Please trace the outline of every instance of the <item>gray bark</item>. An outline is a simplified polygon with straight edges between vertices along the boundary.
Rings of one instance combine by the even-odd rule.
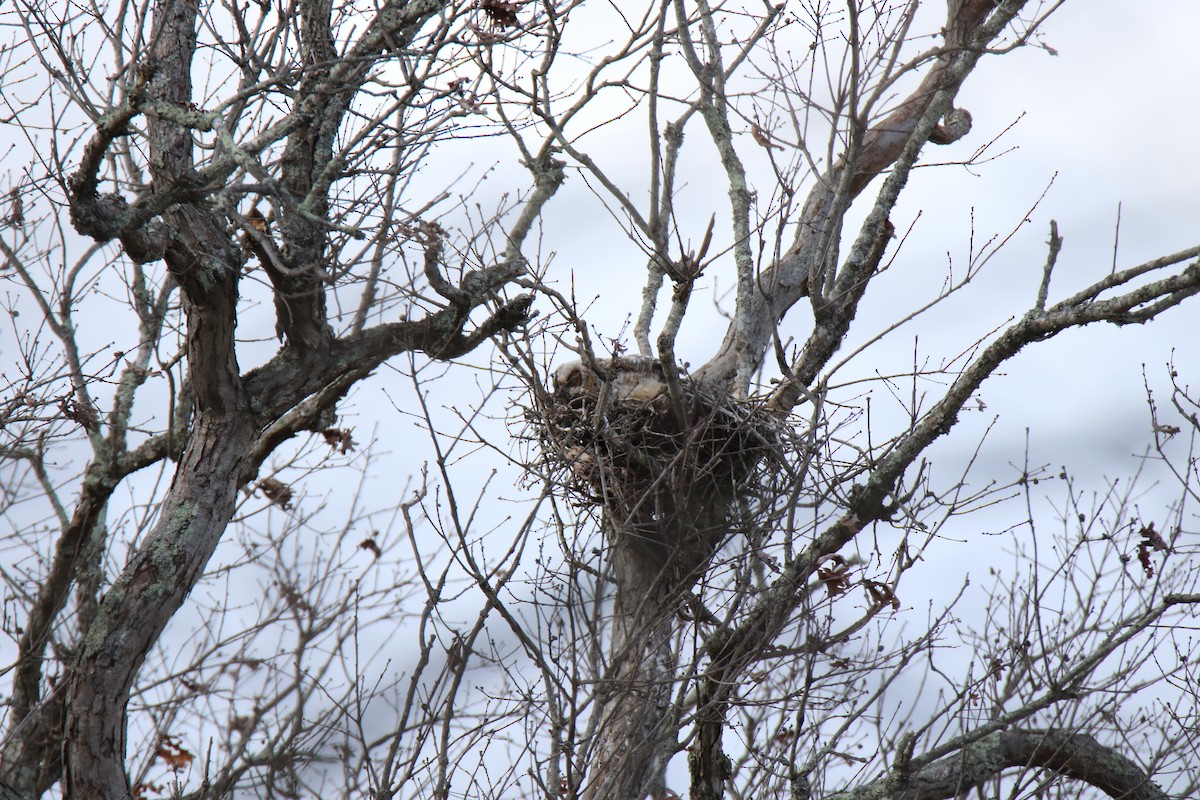
[[[1085,783],[1096,788],[1115,800],[1171,800],[1135,762],[1086,734],[1052,730],[1010,730],[995,733],[955,754],[923,767],[905,773],[897,772],[867,786],[827,796],[826,800],[947,800],[958,797],[1011,769],[1043,769],[1068,779]]]
[[[438,358],[458,357],[500,330],[510,330],[525,323],[531,300],[527,295],[504,303],[472,332],[464,332],[470,312],[521,271],[518,240],[511,245],[512,261],[468,275],[445,309],[420,320],[382,324],[339,340],[334,337],[326,319],[324,257],[329,188],[340,175],[332,150],[342,118],[377,58],[411,39],[439,8],[438,2],[394,3],[383,7],[350,59],[334,59],[328,3],[305,4],[302,24],[305,71],[283,160],[282,269],[263,263],[275,290],[278,325],[287,342],[278,355],[264,366],[242,376],[235,354],[239,278],[244,257],[224,218],[205,196],[234,166],[218,162],[203,176],[195,170],[187,115],[153,115],[146,120],[151,179],[150,194],[131,205],[118,195],[99,196],[96,177],[107,148],[146,99],[181,108],[190,104],[198,5],[183,0],[169,0],[156,7],[159,35],[129,103],[102,121],[72,180],[72,218],[78,230],[102,241],[119,237],[130,257],[139,261],[163,258],[182,291],[187,312],[187,365],[196,418],[155,529],[105,596],[82,640],[66,692],[62,738],[11,737],[6,751],[45,764],[47,752],[64,743],[66,792],[69,797],[126,798],[131,791],[125,769],[125,706],[143,660],[199,578],[232,517],[237,492],[278,444],[307,427],[388,357],[416,349]],[[78,509],[77,536],[64,538],[64,547],[75,547],[123,474],[102,473],[95,492],[85,492]],[[21,793],[36,796],[57,778],[16,767],[5,770],[17,779]],[[48,619],[30,630],[38,637],[61,608],[65,594],[57,589],[53,601],[40,605]],[[562,181],[540,180],[535,200],[543,204]],[[47,719],[27,713],[25,722],[46,725]],[[22,685],[40,677],[31,666]]]
[[[989,41],[998,35],[1023,4],[1017,2],[998,9],[990,2],[964,3],[947,25],[947,46],[918,88],[897,110],[865,132],[849,153],[818,181],[803,208],[793,246],[754,283],[758,290],[740,298],[734,320],[718,353],[694,374],[700,389],[724,397],[744,397],[749,378],[771,345],[777,324],[796,302],[816,291],[819,326],[808,348],[803,386],[837,349],[892,233],[887,217],[910,167]],[[720,523],[732,498],[710,495],[708,504],[689,509],[685,503],[673,508],[679,531],[693,525],[706,533],[679,537],[688,542],[689,556],[669,550],[652,559],[631,546],[629,535],[618,526],[609,530],[616,592],[612,696],[605,704],[587,800],[636,800],[657,789],[653,776],[670,754],[665,751],[676,735],[668,723],[675,712],[667,706],[676,665],[670,646],[677,602],[692,587],[723,538]],[[719,800],[725,777],[720,731],[729,694],[753,654],[728,649],[729,642],[715,649],[699,726],[700,740],[691,758],[694,796]],[[886,203],[836,281],[824,288],[824,270],[833,268],[842,215],[872,179],[903,158]],[[779,606],[780,621],[752,638],[756,646],[764,645],[795,606]],[[735,486],[737,466],[715,484]],[[704,492],[686,478],[678,484],[680,491]],[[954,135],[962,136],[967,128],[958,124]]]
[[[950,111],[953,99],[989,45],[1026,4],[1020,1],[998,6],[989,0],[973,0],[952,5],[952,16],[947,20],[945,46],[916,90],[887,117],[870,126],[829,171],[820,176],[801,210],[794,239],[785,254],[755,279],[758,290],[748,294],[735,311],[735,317],[718,352],[695,373],[698,381],[715,386],[730,386],[743,393],[750,374],[738,364],[760,365],[770,348],[778,325],[797,302],[810,295],[816,278],[819,301],[824,301],[824,277],[836,261],[843,214],[873,179],[889,170],[901,155],[922,120],[933,114],[921,144],[935,132],[932,126]],[[967,134],[970,119],[960,113],[953,116],[937,137],[946,143]]]

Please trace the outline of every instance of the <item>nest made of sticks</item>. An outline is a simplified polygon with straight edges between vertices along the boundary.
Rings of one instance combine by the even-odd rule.
[[[535,423],[549,475],[578,502],[602,509],[609,535],[654,554],[675,557],[689,552],[698,558],[707,558],[726,532],[731,506],[768,473],[777,473],[783,463],[788,426],[756,402],[738,401],[706,391],[683,374],[665,375],[660,361],[642,357],[619,357],[567,363],[555,370],[551,391],[542,398]]]

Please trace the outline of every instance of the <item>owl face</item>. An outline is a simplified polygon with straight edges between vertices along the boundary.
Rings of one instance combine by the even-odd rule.
[[[646,358],[621,358],[599,363],[602,368],[607,368],[610,384],[611,400],[617,403],[630,403],[647,404],[664,395],[667,390],[657,360]],[[599,376],[579,360],[560,365],[552,375],[552,386],[555,397],[566,404],[580,397],[598,398],[603,384]]]
[[[562,402],[566,402],[585,395],[598,395],[599,381],[595,373],[580,361],[573,361],[562,365],[555,369],[552,375],[552,387],[554,396]]]

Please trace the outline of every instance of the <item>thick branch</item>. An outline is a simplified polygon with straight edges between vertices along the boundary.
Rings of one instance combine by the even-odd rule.
[[[129,134],[129,125],[137,114],[153,69],[147,66],[138,72],[137,82],[126,102],[106,113],[97,123],[97,130],[84,148],[80,164],[68,180],[70,217],[75,230],[100,242],[119,238],[131,259],[137,262],[149,262],[161,258],[166,245],[167,234],[163,226],[152,218],[178,199],[176,190],[158,196],[149,195],[146,201],[131,207],[126,199],[118,193],[99,194],[99,174],[110,147],[116,139]]]
[[[1011,730],[997,732],[961,751],[909,774],[893,774],[866,786],[829,796],[826,800],[946,800],[960,796],[1011,769],[1046,769],[1067,779],[1087,783],[1116,800],[1169,800],[1168,795],[1154,783],[1142,768],[1121,753],[1100,743],[1089,735],[1055,730]]]
[[[202,410],[161,513],[161,521],[103,600],[96,620],[86,637],[75,675],[67,702],[68,786],[71,797],[122,797],[128,789],[124,772],[124,711],[131,685],[145,656],[198,579],[232,516],[238,488],[246,483],[273,448],[255,446],[263,426],[328,386],[333,388],[319,397],[330,406],[354,383],[392,355],[416,349],[444,359],[461,356],[501,329],[512,330],[525,322],[532,298],[523,295],[505,304],[475,330],[464,332],[465,314],[453,307],[420,321],[380,325],[336,344],[327,358],[301,362],[285,351],[265,367],[248,374],[238,385],[251,387],[243,394],[264,399],[251,408],[219,404]],[[494,274],[468,276],[463,288],[477,305],[512,272],[499,267]],[[298,430],[285,422],[282,428],[265,432],[275,445]],[[193,374],[211,368],[212,362],[198,361],[191,364]],[[316,413],[305,408],[296,418],[300,422]]]
[[[772,341],[776,327],[796,302],[809,295],[810,274],[826,261],[841,224],[841,217],[871,180],[891,167],[935,103],[944,104],[937,116],[948,111],[956,93],[977,64],[988,43],[995,39],[1025,4],[1017,1],[997,7],[990,3],[972,2],[958,5],[955,18],[948,20],[946,46],[918,88],[892,113],[865,132],[860,146],[849,152],[819,179],[802,209],[793,243],[785,254],[758,277],[758,291],[752,293],[747,304],[739,307],[719,352],[696,372],[696,378],[711,385],[729,385],[734,379],[743,380],[737,368],[740,363],[760,364]],[[948,121],[960,136],[963,118],[961,114]]]
[[[173,207],[162,216],[169,234],[163,254],[168,270],[183,290],[187,317],[188,376],[195,393],[199,421],[163,505],[160,521],[104,598],[84,636],[67,693],[64,731],[67,796],[119,799],[131,791],[125,769],[125,719],[129,693],[148,652],[196,582],[233,513],[237,489],[247,473],[246,454],[255,434],[234,351],[241,252],[211,207],[195,201]],[[198,5],[184,0],[161,3],[155,13],[157,31],[151,54],[156,65],[147,90],[152,100],[178,106],[190,103],[192,63],[195,51]],[[152,190],[159,194],[196,183],[191,129],[179,121],[153,115],[146,120]]]
[[[1122,295],[1102,300],[1099,296],[1115,286],[1111,275],[1045,311],[1035,308],[1001,334],[970,363],[949,388],[944,396],[880,457],[867,480],[851,490],[846,514],[816,537],[807,550],[785,569],[735,631],[714,637],[708,645],[714,664],[726,664],[722,674],[730,678],[786,625],[805,597],[807,582],[825,557],[837,552],[870,524],[889,519],[896,509],[888,500],[899,479],[934,440],[951,430],[959,412],[984,381],[1024,347],[1068,329],[1102,321],[1120,324],[1144,321],[1200,292],[1200,260],[1188,264],[1180,273],[1137,287]],[[1117,273],[1127,281],[1145,275],[1150,268],[1160,269],[1200,255],[1200,246]]]
[[[65,727],[67,797],[126,798],[130,790],[125,770],[125,716],[130,690],[147,654],[198,579],[233,514],[237,489],[248,471],[247,445],[255,436],[247,414],[234,413],[202,415],[162,509],[159,523],[104,597],[94,621],[85,636],[68,694]]]
[[[92,463],[85,474],[80,498],[69,523],[59,534],[49,570],[42,580],[19,639],[9,714],[9,725],[0,756],[1,774],[28,796],[39,796],[59,779],[61,739],[59,733],[61,702],[51,703],[41,693],[45,655],[53,628],[70,595],[85,544],[96,526],[117,483],[105,466]]]
[[[677,726],[677,709],[671,702],[679,661],[672,642],[675,605],[678,601],[678,581],[673,578],[670,560],[648,559],[643,551],[618,540],[612,551],[613,572],[618,585],[614,613],[610,663],[606,676],[607,690],[597,712],[602,715],[588,769],[588,780],[582,800],[631,800],[663,794],[666,763],[671,757]]]
[[[290,133],[282,158],[282,185],[288,194],[281,208],[282,257],[285,269],[276,269],[270,262],[263,265],[274,287],[277,328],[289,345],[306,352],[327,349],[334,334],[327,324],[325,251],[329,230],[326,221],[330,213],[329,193],[334,182],[343,176],[344,163],[335,151],[339,131],[353,99],[364,84],[376,62],[388,51],[401,52],[409,48],[420,29],[442,7],[440,2],[389,2],[380,9],[369,28],[346,57],[339,59],[334,48],[330,1],[321,0],[301,6],[301,54],[305,74],[296,92],[297,104],[292,114],[299,126]]]

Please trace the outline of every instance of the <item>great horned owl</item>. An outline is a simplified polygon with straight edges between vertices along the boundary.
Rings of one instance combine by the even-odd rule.
[[[632,403],[649,404],[668,393],[660,362],[652,357],[637,356],[633,357],[621,357],[598,361],[597,366],[608,374],[610,401],[617,404]],[[582,397],[597,399],[604,385],[603,379],[593,370],[580,361],[573,361],[557,367],[552,376],[554,394],[560,401],[567,402]]]

